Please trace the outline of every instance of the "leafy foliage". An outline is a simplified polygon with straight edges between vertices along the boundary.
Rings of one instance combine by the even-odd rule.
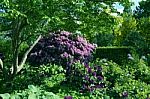
[[[20,99],[24,98],[35,99],[39,98],[54,99],[66,98],[81,99],[96,99],[94,98],[106,99],[150,99],[150,70],[149,66],[150,62],[150,40],[149,29],[150,25],[149,6],[149,0],[144,0],[140,2],[135,12],[131,13],[132,2],[129,0],[102,0],[104,1],[96,0],[29,0],[31,1],[23,0],[0,0],[0,60],[0,79],[0,98],[15,98]],[[97,43],[100,46],[120,46],[124,45],[133,47],[139,51],[139,55],[130,54],[128,50],[124,55],[118,49],[112,48],[110,52],[104,48],[95,54],[99,57],[105,52],[108,54],[105,59],[99,60],[99,59],[89,63],[95,47],[93,44],[88,43],[87,40],[93,43]],[[37,42],[38,43],[29,57],[31,58],[33,64],[29,65],[25,63],[28,55]],[[124,13],[118,13],[116,8],[114,9],[115,4],[121,4],[124,8]],[[108,58],[114,61],[107,61]],[[56,30],[61,30],[55,33],[52,31],[58,31]],[[35,40],[38,35],[39,39]],[[39,88],[32,85],[40,86]],[[73,32],[71,33],[65,31],[67,31]],[[50,32],[50,35],[46,34]],[[50,62],[52,64],[46,64]],[[123,64],[116,64],[121,63]]]
[[[99,33],[93,38],[92,42],[96,43],[98,46],[112,46],[114,42],[115,38],[113,34],[111,33]]]
[[[119,65],[112,62],[108,62],[102,63],[102,67],[104,68],[103,74],[104,72],[104,77],[106,77],[107,87],[108,88],[106,92],[108,95],[109,96],[116,98],[124,98],[122,97],[131,98],[145,98],[149,97],[149,90],[150,86],[148,80],[147,80],[149,76],[150,73],[148,72],[150,68],[148,67],[142,59],[135,59],[135,56],[132,61],[131,59],[129,63],[130,64],[122,65],[124,66],[119,66]]]
[[[139,5],[134,12],[134,16],[137,18],[148,17],[150,16],[150,13],[149,15],[150,10],[148,6],[150,5],[150,1],[148,0],[143,1],[139,2]]]
[[[128,61],[127,58],[128,58],[127,55],[132,52],[133,48],[131,47],[121,46],[123,47],[118,47],[112,46],[114,47],[97,47],[96,51],[94,55],[95,60],[97,58],[103,59],[104,58],[108,60],[112,60],[113,62],[117,62],[116,63],[121,65],[127,62]],[[119,53],[121,54],[118,54]]]
[[[11,99],[9,98],[14,99],[18,98],[16,99],[23,99],[21,98],[25,99],[27,98],[28,99],[38,99],[36,98],[40,99],[38,98],[43,99],[62,99],[60,97],[51,92],[47,92],[45,91],[40,89],[40,88],[33,85],[29,85],[28,87],[29,88],[20,92],[16,92],[12,94],[4,93],[6,94],[0,94],[0,97],[3,99]]]

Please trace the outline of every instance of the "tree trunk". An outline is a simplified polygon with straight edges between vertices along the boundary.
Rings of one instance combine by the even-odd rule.
[[[12,45],[13,57],[12,61],[13,59],[12,66],[13,67],[11,72],[12,76],[11,74],[12,77],[16,75],[17,71],[18,63],[19,47],[20,40],[21,30],[21,25],[23,20],[19,17],[18,16],[16,23],[15,22],[15,27],[12,34]]]
[[[21,62],[20,63],[19,65],[18,55],[19,57],[19,49],[22,41],[21,36],[22,30],[25,25],[28,25],[25,23],[27,23],[25,19],[26,18],[24,18],[20,16],[19,15],[17,19],[14,23],[14,28],[12,32],[12,43],[11,41],[12,53],[13,57],[12,58],[12,67],[8,69],[4,67],[2,62],[0,60],[1,64],[0,62],[0,67],[3,67],[3,71],[2,71],[4,75],[2,76],[4,76],[4,80],[9,82],[15,77],[18,72],[20,72],[24,65],[27,59],[27,57],[30,52],[38,42],[41,38],[42,36],[40,35],[32,45],[31,45],[22,58]]]

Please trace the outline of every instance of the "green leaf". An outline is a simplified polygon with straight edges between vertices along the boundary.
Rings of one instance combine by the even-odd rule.
[[[58,96],[51,92],[45,92],[45,95],[46,99],[60,99],[59,96]]]
[[[6,94],[0,94],[0,97],[3,99],[10,99],[10,94],[8,93],[4,93]]]
[[[21,99],[18,94],[12,94],[10,98],[11,99]]]
[[[36,94],[32,93],[30,95],[29,93],[28,99],[37,99]]]
[[[40,90],[38,88],[33,85],[29,85],[28,88],[30,90],[33,92],[38,92]]]
[[[111,99],[110,96],[106,96],[105,94],[104,99]]]

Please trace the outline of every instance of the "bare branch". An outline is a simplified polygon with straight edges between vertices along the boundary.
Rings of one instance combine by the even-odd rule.
[[[29,47],[29,48],[24,55],[20,64],[18,67],[17,72],[18,72],[22,69],[24,64],[25,64],[27,57],[30,52],[38,42],[41,38],[43,36],[40,35],[37,39],[33,44],[33,45]]]
[[[0,58],[0,69],[3,70],[3,62]]]

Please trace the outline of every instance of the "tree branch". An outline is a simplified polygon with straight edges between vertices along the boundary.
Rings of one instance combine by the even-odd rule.
[[[0,58],[0,69],[3,70],[3,62]]]
[[[27,59],[27,57],[30,52],[38,42],[41,38],[43,36],[40,35],[37,39],[33,44],[33,45],[29,47],[29,48],[24,55],[20,64],[18,67],[17,72],[21,72],[20,71],[23,67],[23,66],[25,63]]]

